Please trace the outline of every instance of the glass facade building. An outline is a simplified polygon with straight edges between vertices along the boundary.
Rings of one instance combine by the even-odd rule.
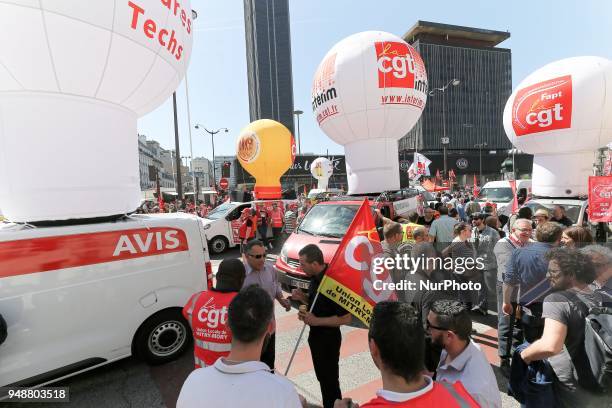
[[[450,85],[444,92],[434,91],[434,95],[429,96],[422,116],[418,124],[400,142],[400,150],[414,150],[443,149],[441,140],[445,133],[449,140],[448,149],[474,149],[475,144],[486,143],[490,149],[510,149],[511,145],[505,134],[502,120],[504,106],[512,91],[511,62],[511,53],[509,49],[494,47],[500,42],[510,37],[510,33],[419,21],[404,37],[421,55],[426,67],[430,91],[444,86],[454,79],[461,81],[457,86]]]
[[[404,36],[404,40],[411,44],[420,54],[426,66],[430,94],[421,118],[410,132],[399,141],[400,155],[408,155],[417,149],[433,161],[430,170],[434,173],[438,170],[443,172],[443,137],[448,138],[447,151],[447,169],[458,175],[458,181],[463,185],[468,175],[483,173],[483,181],[501,178],[500,171],[501,165],[512,146],[505,134],[503,123],[503,112],[506,102],[512,91],[512,75],[511,50],[496,46],[510,37],[510,32],[505,32],[422,21],[418,21]],[[520,159],[523,174],[531,172],[530,156]],[[456,85],[451,84],[454,79],[461,81]],[[435,89],[446,87],[444,92]]]
[[[249,97],[250,121],[261,119],[272,119],[284,124],[294,135],[292,71],[289,10],[288,0],[244,0],[245,33],[246,37],[246,51]]]

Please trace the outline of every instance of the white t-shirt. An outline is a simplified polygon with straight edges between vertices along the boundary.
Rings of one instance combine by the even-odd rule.
[[[269,367],[264,363],[257,361],[252,361],[236,364],[227,364],[224,358],[219,358],[213,366],[197,369],[190,374],[183,385],[177,403],[176,408],[208,408],[235,407],[298,408],[302,406],[298,395],[292,383],[284,377],[271,373]]]

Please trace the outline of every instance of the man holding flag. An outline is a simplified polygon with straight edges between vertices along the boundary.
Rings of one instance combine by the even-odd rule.
[[[344,309],[330,299],[323,297],[318,297],[318,289],[325,276],[327,268],[324,262],[323,254],[319,247],[310,243],[299,251],[299,261],[301,269],[310,277],[310,283],[308,299],[300,289],[292,290],[292,299],[309,305],[310,312],[300,306],[299,319],[310,326],[308,341],[311,352],[316,377],[320,384],[323,403],[323,408],[332,408],[335,400],[342,398],[339,382],[339,363],[341,340],[340,326],[351,323],[351,315]]]
[[[383,251],[368,199],[361,205],[329,265],[325,266],[321,250],[314,244],[305,246],[299,253],[300,268],[311,278],[309,294],[309,311],[301,307],[299,318],[310,326],[309,341],[316,376],[320,383],[324,408],[333,407],[334,401],[341,398],[339,383],[339,360],[341,340],[340,326],[351,322],[349,311],[368,326],[374,305],[380,301],[397,300],[394,290],[376,290],[375,280],[390,284],[392,280],[386,268],[375,273],[374,258],[384,257]],[[306,299],[303,293],[297,289],[292,292],[292,298],[305,303]]]

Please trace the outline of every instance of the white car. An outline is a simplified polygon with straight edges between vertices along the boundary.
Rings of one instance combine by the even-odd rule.
[[[181,314],[182,308],[193,293],[206,289],[212,276],[212,269],[201,223],[196,217],[184,214],[132,215],[116,222],[54,227],[33,227],[29,225],[5,223],[0,226],[0,313],[7,323],[8,334],[4,343],[0,345],[0,386],[39,386],[87,371],[123,358],[134,355],[152,364],[163,363],[175,359],[189,348],[192,338],[191,329]]]
[[[209,212],[205,217],[201,219],[204,226],[204,229],[210,250],[214,254],[219,254],[230,248],[232,248],[240,244],[239,234],[239,230],[241,223],[240,218],[242,211],[246,208],[253,208],[259,203],[263,203],[267,208],[271,209],[273,203],[276,203],[284,209],[284,204],[283,200],[266,200],[264,201],[240,202],[227,202],[220,205]],[[269,226],[267,234],[268,238],[272,236],[272,230]]]
[[[588,216],[586,211],[588,207],[588,200],[576,198],[577,199],[561,198],[536,198],[525,203],[525,206],[530,207],[533,213],[542,208],[547,209],[550,215],[552,216],[554,207],[559,204],[564,207],[567,217],[572,221],[574,225],[583,226],[589,225],[588,220]]]

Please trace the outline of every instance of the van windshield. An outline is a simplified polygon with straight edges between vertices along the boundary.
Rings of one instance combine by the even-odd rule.
[[[574,224],[577,224],[581,211],[582,207],[581,205],[572,205],[563,203],[565,204],[561,205],[564,207],[566,215]],[[546,209],[552,216],[554,209],[555,205],[547,203],[545,204],[535,201],[528,201],[525,205],[531,208],[533,214],[539,209]]]
[[[213,220],[216,220],[224,217],[226,217],[224,216],[236,206],[230,203],[225,203],[221,205],[212,210],[207,214],[205,218]]]
[[[345,234],[359,207],[356,205],[337,204],[339,205],[328,204],[330,205],[315,205],[305,216],[299,227],[298,232],[303,232],[311,235],[333,237],[340,238]]]
[[[479,201],[490,201],[496,203],[503,203],[511,201],[513,198],[512,189],[509,187],[488,187],[481,190],[479,194]]]

